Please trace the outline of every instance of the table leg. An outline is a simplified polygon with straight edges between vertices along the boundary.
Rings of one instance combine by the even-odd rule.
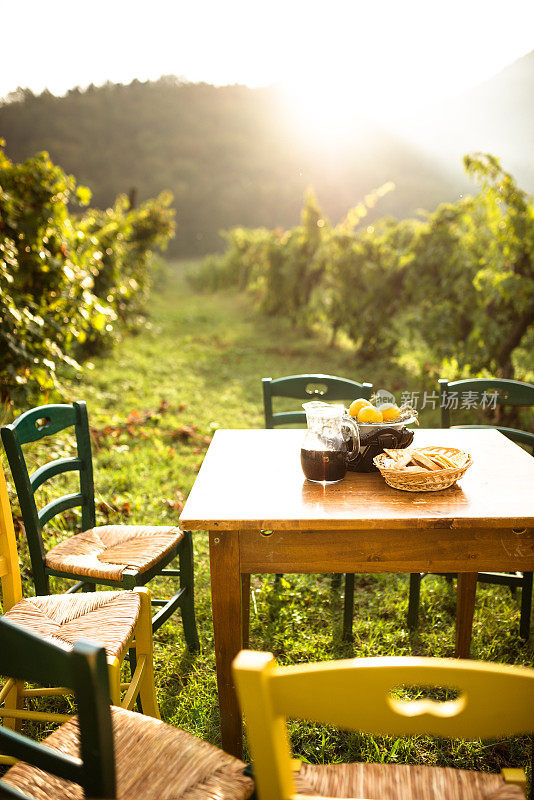
[[[238,531],[212,531],[209,536],[210,542],[210,560],[212,611],[214,635],[222,746],[225,751],[239,758],[242,758],[242,721],[231,671],[232,661],[242,647],[242,628],[241,587]]]
[[[472,628],[475,604],[477,577],[477,573],[458,573],[457,592],[456,631],[456,649],[455,653],[457,658],[469,658],[472,633]]]
[[[241,574],[241,590],[242,612],[242,645],[243,649],[248,649],[249,647],[250,612],[250,592],[251,578],[250,574]]]
[[[343,617],[343,628],[342,637],[343,641],[353,641],[353,635],[354,601],[354,594],[355,576],[352,572],[345,575],[345,591]]]

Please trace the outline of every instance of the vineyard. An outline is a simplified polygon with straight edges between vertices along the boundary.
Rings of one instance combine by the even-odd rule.
[[[286,320],[297,330],[326,335],[332,346],[338,341],[351,348],[357,373],[378,359],[397,365],[421,385],[434,385],[438,377],[498,376],[534,380],[534,209],[532,201],[492,155],[465,156],[466,174],[478,184],[478,192],[415,218],[398,221],[388,216],[370,224],[368,215],[394,187],[388,183],[366,196],[335,226],[324,216],[311,190],[307,193],[299,225],[289,230],[233,228],[225,233],[227,252],[210,256],[190,269],[189,280],[195,290],[206,292],[232,287],[247,293],[261,314]],[[4,400],[61,396],[61,375],[81,368],[81,363],[118,339],[123,329],[141,326],[151,284],[162,269],[151,255],[155,248],[164,248],[176,229],[168,191],[136,208],[122,195],[105,211],[86,208],[91,194],[42,153],[18,165],[11,162],[0,148],[0,397]]]
[[[197,289],[213,291],[230,285],[251,290],[258,308],[265,314],[285,317],[304,329],[327,328],[333,343],[340,334],[350,339],[358,365],[386,355],[429,383],[438,377],[497,376],[530,380],[534,377],[534,208],[527,194],[520,189],[494,156],[477,154],[463,159],[468,176],[479,184],[479,193],[439,207],[432,213],[422,213],[420,218],[398,221],[390,217],[366,225],[367,212],[393,187],[386,184],[348,212],[341,224],[332,226],[322,213],[311,191],[307,194],[300,225],[288,231],[236,228],[226,233],[227,249],[223,256],[209,256],[189,278]]]
[[[150,263],[151,249],[164,247],[174,232],[174,213],[169,207],[173,197],[168,192],[133,209],[125,196],[118,197],[113,207],[104,211],[87,209],[82,213],[74,213],[89,203],[91,193],[51,161],[47,153],[41,153],[21,164],[11,163],[0,146],[0,399],[18,399],[59,390],[58,375],[61,367],[80,370],[79,362],[115,340],[123,326],[135,328],[148,295],[153,269]]]

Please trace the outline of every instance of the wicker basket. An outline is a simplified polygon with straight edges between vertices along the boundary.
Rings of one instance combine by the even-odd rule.
[[[431,456],[433,452],[448,456],[459,462],[459,466],[455,468],[429,470],[422,468],[417,472],[413,471],[407,472],[403,470],[385,466],[391,460],[387,454],[383,453],[376,456],[373,460],[388,485],[394,488],[406,491],[422,492],[427,491],[437,491],[451,487],[456,481],[462,477],[473,462],[469,454],[454,448],[440,447],[421,448],[422,452]]]

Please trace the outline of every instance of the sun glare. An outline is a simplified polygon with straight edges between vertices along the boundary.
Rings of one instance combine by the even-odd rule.
[[[290,98],[294,117],[309,133],[317,136],[342,139],[367,120],[374,120],[395,128],[396,121],[408,117],[415,102],[420,102],[422,97],[432,98],[431,87],[437,88],[438,77],[420,69],[421,53],[411,48],[399,49],[399,43],[391,38],[391,32],[378,38],[352,42],[345,31],[337,36],[325,35],[312,49],[320,54],[320,59],[308,59],[301,52],[301,58],[285,64],[283,83]]]
[[[312,137],[342,138],[353,130],[356,125],[364,120],[368,114],[368,104],[358,100],[357,96],[348,86],[324,80],[300,85],[289,85],[287,90],[296,120]]]

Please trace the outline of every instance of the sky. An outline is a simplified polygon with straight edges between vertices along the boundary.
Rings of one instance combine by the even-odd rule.
[[[534,49],[534,0],[462,0],[322,0],[268,0],[227,0],[223,2],[151,0],[147,2],[115,0],[84,2],[80,0],[0,0],[0,25],[3,30],[0,69],[0,98],[20,86],[38,93],[46,88],[59,95],[76,86],[153,79],[172,73],[191,81],[204,81],[218,85],[241,83],[254,87],[275,84],[285,86],[301,109],[313,114],[320,96],[323,106],[321,117],[336,124],[362,107],[378,118],[409,112],[412,102],[436,102],[485,80],[516,59]],[[325,105],[332,113],[324,115]]]

